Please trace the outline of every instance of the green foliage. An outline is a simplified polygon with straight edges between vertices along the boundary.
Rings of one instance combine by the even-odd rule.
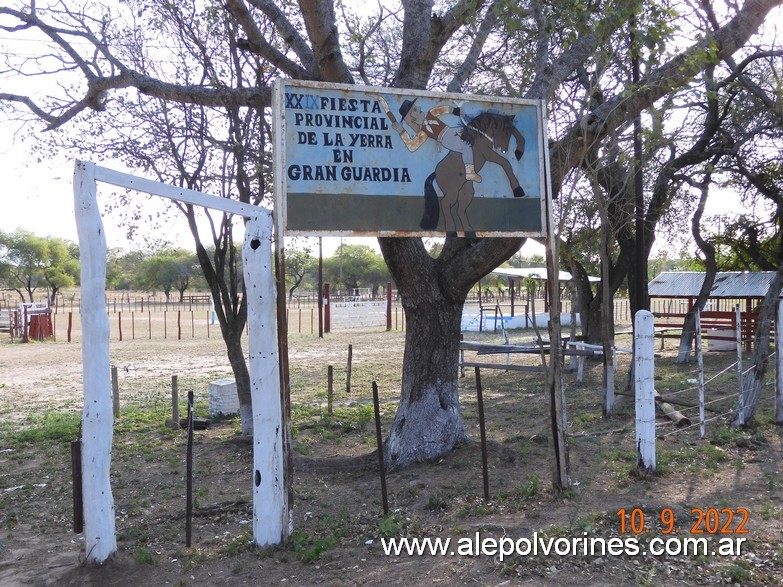
[[[343,290],[350,290],[363,287],[372,289],[373,295],[377,295],[381,287],[391,280],[390,275],[382,256],[366,245],[344,245],[340,246],[333,256],[324,259],[324,281],[331,284],[332,291]]]
[[[40,287],[48,286],[53,298],[61,288],[70,287],[77,283],[79,275],[78,247],[72,243],[55,237],[40,237],[25,229],[17,229],[9,233],[0,231],[0,286],[16,290],[22,298],[31,301],[34,292]]]
[[[162,289],[168,302],[172,289],[179,292],[181,301],[184,292],[189,286],[194,277],[199,274],[200,268],[195,254],[182,249],[163,248],[157,251],[150,256],[143,260],[136,279],[136,284],[143,289]]]
[[[383,538],[391,538],[399,536],[402,534],[406,526],[404,518],[401,515],[394,513],[379,519],[378,526],[379,535]]]
[[[134,554],[134,561],[138,564],[144,564],[151,565],[156,563],[155,554],[148,548],[143,546],[139,546],[136,550]]]
[[[289,299],[293,296],[294,292],[304,281],[307,275],[317,269],[317,259],[312,256],[309,248],[297,249],[299,248],[287,248],[285,261],[286,284],[289,294]]]

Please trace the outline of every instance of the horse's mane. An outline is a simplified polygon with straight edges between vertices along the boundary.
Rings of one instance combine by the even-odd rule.
[[[460,137],[466,142],[472,146],[479,136],[491,136],[496,131],[510,133],[513,126],[514,114],[508,115],[484,111],[475,117],[466,124],[460,134]]]

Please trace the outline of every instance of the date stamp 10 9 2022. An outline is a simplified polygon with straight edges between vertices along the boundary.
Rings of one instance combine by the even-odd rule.
[[[641,507],[635,507],[631,509],[623,508],[615,512],[618,517],[620,534],[660,534],[664,535],[679,534],[686,531],[696,535],[740,535],[749,533],[746,527],[749,517],[748,509],[742,507],[734,508],[692,508],[690,517],[686,520],[678,519],[673,509],[668,507],[663,508],[654,516],[647,514]]]

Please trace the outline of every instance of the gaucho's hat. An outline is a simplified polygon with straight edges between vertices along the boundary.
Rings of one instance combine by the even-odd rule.
[[[404,100],[399,109],[399,114],[400,112],[401,119],[404,119],[416,101],[416,97],[412,100],[407,100],[409,99]]]

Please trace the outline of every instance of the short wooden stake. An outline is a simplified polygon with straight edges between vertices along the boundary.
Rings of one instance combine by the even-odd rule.
[[[352,348],[352,344],[349,344],[348,347],[347,370],[346,371],[346,394],[350,396],[351,388],[351,384],[352,362],[352,355],[353,353]]]
[[[69,311],[68,314],[67,340],[69,342],[73,341],[72,340],[72,333],[73,315],[72,311]]]
[[[83,508],[82,485],[81,452],[81,440],[73,440],[71,444],[72,488],[73,486],[73,532],[79,534],[83,532],[84,514]]]
[[[379,398],[377,383],[374,380],[372,383],[374,409],[376,432],[376,439],[378,452],[379,470],[382,494],[382,498],[384,515],[388,515],[389,511],[388,503],[385,466],[383,444],[381,424]]]
[[[327,414],[331,417],[333,413],[333,366],[329,365],[327,375]]]
[[[191,547],[192,520],[193,467],[193,409],[194,396],[192,391],[188,391],[188,417],[187,438],[186,461],[186,546]]]
[[[123,341],[122,322],[122,313],[121,311],[117,314],[118,316],[118,323],[119,341]]]
[[[115,366],[111,366],[111,383],[112,387],[113,409],[113,413],[115,418],[119,417],[120,413],[120,400],[119,395],[118,372],[118,368]]]
[[[170,421],[166,422],[171,428],[180,429],[179,408],[178,379],[178,375],[171,375],[171,389],[172,411],[172,416]]]

